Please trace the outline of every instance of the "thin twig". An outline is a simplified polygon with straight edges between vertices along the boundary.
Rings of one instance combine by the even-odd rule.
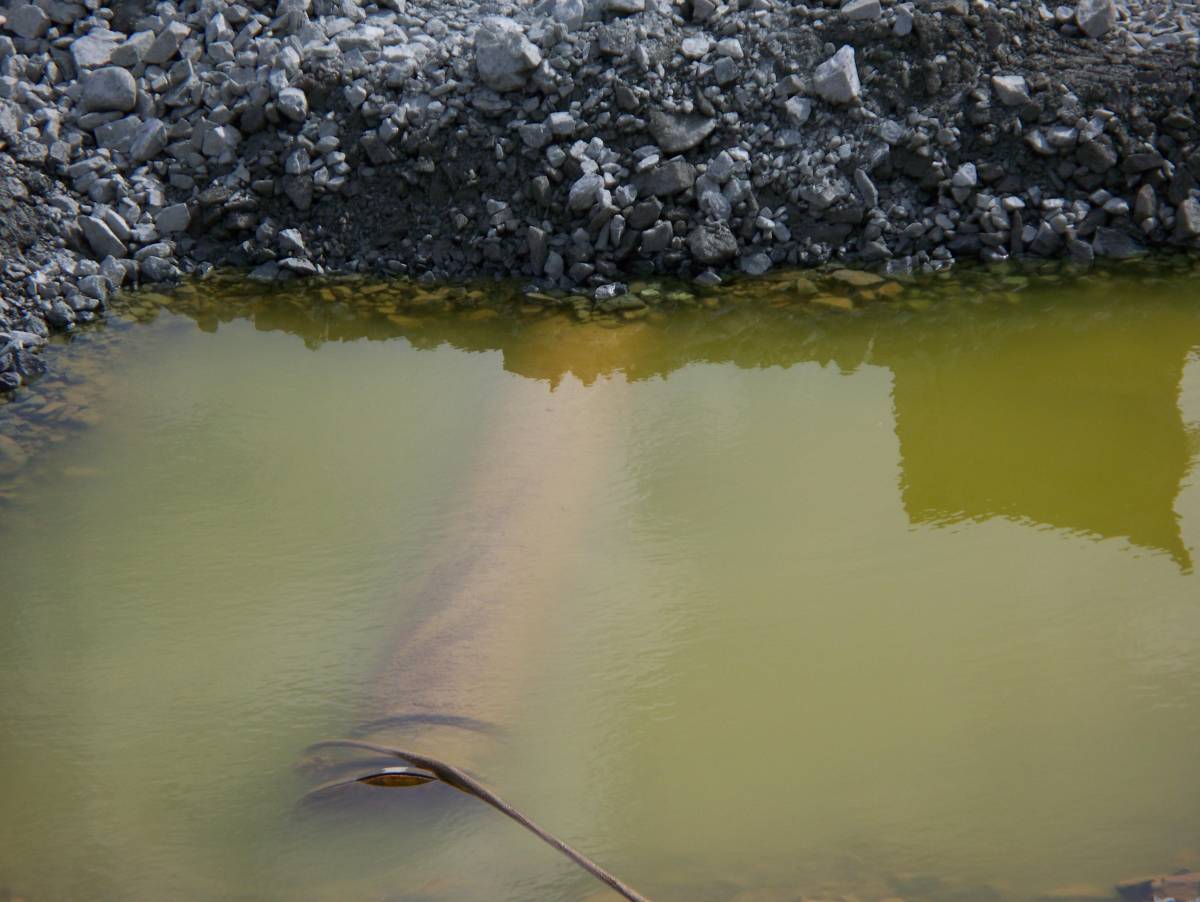
[[[484,802],[532,832],[549,845],[556,849],[589,873],[631,902],[649,902],[648,898],[640,894],[587,857],[539,826],[523,814],[501,799],[465,772],[440,760],[417,753],[356,740],[327,740],[310,746],[309,751],[331,748],[353,748],[391,755],[430,772],[443,782]]]

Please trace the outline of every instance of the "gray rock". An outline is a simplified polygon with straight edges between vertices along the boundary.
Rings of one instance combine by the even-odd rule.
[[[154,42],[155,36],[153,32],[147,31],[141,31],[133,34],[113,50],[110,56],[111,64],[126,68],[132,68],[142,63]]]
[[[849,21],[875,20],[881,17],[882,11],[880,0],[845,0],[840,7],[840,16]]]
[[[42,9],[32,4],[20,4],[11,8],[7,13],[7,28],[19,37],[32,40],[42,37],[50,27],[50,19]]]
[[[1188,198],[1179,204],[1176,210],[1176,238],[1183,241],[1193,241],[1200,237],[1200,201],[1194,198]]]
[[[101,260],[108,256],[122,258],[126,256],[126,248],[124,244],[114,233],[107,223],[97,217],[84,217],[80,219],[80,224],[86,240],[96,255],[96,260]]]
[[[1000,75],[992,77],[991,84],[994,92],[1002,104],[1009,107],[1021,106],[1030,102],[1027,83],[1023,76],[1015,75]]]
[[[108,299],[108,283],[105,277],[98,274],[83,277],[79,282],[77,287],[85,297],[98,301],[102,304],[106,303]]]
[[[732,58],[724,57],[720,57],[713,66],[713,73],[717,84],[723,87],[734,83],[740,78],[742,70],[738,63]]]
[[[162,66],[176,56],[182,43],[190,34],[190,29],[185,23],[178,21],[172,21],[159,33],[143,57],[143,61],[148,64]]]
[[[877,188],[867,172],[861,168],[857,168],[854,173],[854,177],[855,185],[863,201],[865,208],[869,210],[872,209],[878,205],[878,192]]]
[[[587,10],[585,3],[581,0],[543,0],[534,9],[535,14],[561,23],[570,31],[578,30],[583,25]]]
[[[280,252],[289,257],[306,257],[308,253],[301,233],[296,229],[286,229],[279,232],[277,239]]]
[[[656,143],[665,154],[672,155],[685,152],[699,145],[716,129],[717,120],[697,114],[679,114],[655,111],[650,114],[649,129]]]
[[[109,66],[89,72],[82,80],[83,85],[82,102],[84,110],[95,112],[106,112],[110,111],[127,112],[133,110],[137,103],[138,90],[136,81],[128,71],[119,67]]]
[[[276,103],[280,113],[293,122],[301,123],[305,121],[308,115],[308,104],[307,97],[304,91],[295,87],[287,87],[279,92]]]
[[[860,84],[855,61],[855,54],[852,47],[844,45],[829,59],[819,65],[813,75],[814,88],[819,96],[827,102],[837,104],[849,104],[855,102],[860,97]]]
[[[640,202],[633,207],[627,219],[627,225],[631,228],[637,230],[648,228],[656,221],[662,212],[663,208],[662,202],[655,198]]]
[[[191,216],[188,206],[182,202],[164,208],[155,215],[155,226],[160,235],[167,235],[186,231],[191,221]]]
[[[669,249],[674,233],[671,223],[666,221],[661,221],[642,233],[640,251],[644,254],[653,254],[660,253]]]
[[[700,264],[710,266],[726,263],[738,255],[738,243],[732,232],[725,225],[708,223],[693,229],[688,236],[687,244],[693,258]]]
[[[1127,259],[1141,256],[1146,253],[1146,248],[1131,235],[1119,229],[1104,227],[1096,228],[1092,246],[1095,256],[1116,259]]]
[[[684,160],[674,159],[657,165],[638,176],[637,185],[640,195],[663,197],[671,196],[682,192],[693,186],[696,180],[696,167]]]
[[[745,273],[752,276],[757,276],[762,275],[769,271],[773,264],[770,255],[764,252],[755,252],[757,253],[744,254],[739,261],[739,267]]]
[[[568,196],[568,208],[574,212],[582,212],[588,210],[599,200],[600,194],[604,189],[604,180],[601,175],[594,173],[582,175],[571,187]]]
[[[138,116],[128,116],[123,118],[103,125],[95,129],[96,146],[128,155],[134,142],[144,124]]]
[[[124,36],[116,32],[105,29],[94,29],[87,34],[73,41],[71,45],[71,54],[77,70],[82,73],[87,70],[113,65],[113,57]]]
[[[51,306],[51,308],[46,315],[47,322],[56,329],[62,331],[68,330],[75,323],[75,312],[67,303],[61,300],[57,300]]]
[[[952,186],[962,188],[974,188],[978,183],[976,166],[970,162],[966,162],[957,169],[952,177]]]
[[[158,119],[151,119],[142,123],[130,142],[129,153],[135,163],[145,162],[156,158],[163,150],[168,142],[168,132],[165,123]]]
[[[646,4],[645,0],[605,0],[605,7],[608,12],[614,15],[628,15],[642,12],[646,9]]]
[[[789,122],[795,126],[799,126],[805,124],[811,116],[812,108],[812,102],[809,98],[798,96],[793,96],[786,101],[785,106],[785,112]]]
[[[1092,38],[1097,38],[1105,34],[1116,24],[1117,12],[1114,0],[1079,0],[1075,13],[1076,24],[1083,33]]]
[[[476,56],[476,67],[480,78],[486,86],[500,93],[518,90],[524,87],[532,70],[541,63],[541,53],[535,45],[529,41],[520,25],[510,17],[488,16],[476,30],[474,41]]]
[[[1118,156],[1115,150],[1109,145],[1103,142],[1095,140],[1085,140],[1078,145],[1076,155],[1080,162],[1093,172],[1098,173],[1105,173],[1116,165],[1118,161]]]
[[[897,36],[902,37],[908,36],[912,32],[914,25],[914,6],[910,3],[901,3],[895,9],[895,15],[893,27],[893,31]]]
[[[142,281],[147,284],[160,283],[170,283],[178,281],[182,276],[180,270],[164,257],[154,256],[147,256],[140,261],[138,265]]]

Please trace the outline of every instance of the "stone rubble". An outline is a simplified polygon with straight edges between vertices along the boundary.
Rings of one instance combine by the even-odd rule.
[[[584,290],[596,303],[621,304],[623,279],[657,273],[713,284],[728,270],[760,275],[776,267],[848,264],[898,272],[941,267],[960,259],[1133,257],[1155,247],[1195,248],[1200,240],[1200,133],[1197,126],[1200,4],[1183,0],[1086,0],[1052,9],[1033,0],[461,0],[241,0],[115,0],[35,0],[0,8],[0,390],[13,389],[39,373],[37,349],[51,333],[95,320],[113,291],[238,266],[267,281],[351,271],[425,278],[516,277],[538,290]]]

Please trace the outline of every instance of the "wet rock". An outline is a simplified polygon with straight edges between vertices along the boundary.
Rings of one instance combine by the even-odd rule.
[[[678,114],[656,111],[651,114],[649,122],[650,131],[656,143],[665,154],[672,155],[686,152],[701,144],[716,128],[716,120],[697,114]]]
[[[1092,243],[1092,247],[1096,257],[1119,259],[1129,259],[1141,256],[1146,253],[1146,248],[1130,234],[1118,229],[1106,227],[1101,227],[1096,230]]]
[[[477,70],[480,78],[487,87],[500,93],[522,89],[528,81],[531,71],[541,63],[541,54],[537,47],[529,41],[520,25],[510,17],[492,16],[484,19],[476,32],[474,40]]]
[[[1189,198],[1179,204],[1176,211],[1176,237],[1183,241],[1193,241],[1200,237],[1200,200]]]
[[[769,254],[760,251],[743,255],[739,263],[740,269],[748,275],[755,276],[759,276],[764,274],[772,268],[773,262]]]
[[[137,83],[131,74],[123,68],[109,66],[89,72],[82,79],[83,86],[82,103],[85,110],[93,112],[106,112],[110,111],[129,112],[137,105]]]
[[[854,49],[846,44],[838,50],[832,57],[819,65],[816,69],[813,76],[814,89],[821,98],[830,103],[837,104],[849,104],[858,100],[860,95],[860,83],[856,65]]]

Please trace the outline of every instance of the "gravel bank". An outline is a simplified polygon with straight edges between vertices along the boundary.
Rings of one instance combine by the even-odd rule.
[[[0,391],[15,388],[40,370],[36,351],[50,333],[96,318],[113,290],[241,265],[264,281],[338,272],[373,272],[429,278],[512,276],[543,290],[584,290],[599,304],[622,295],[627,279],[654,273],[714,282],[731,269],[757,275],[782,265],[858,264],[898,272],[966,259],[1133,257],[1155,246],[1196,246],[1200,240],[1198,3],[1094,0],[1052,9],[1032,2],[845,0],[832,6],[799,0],[539,0],[533,3],[292,0],[235,2],[11,2],[0,14]]]

